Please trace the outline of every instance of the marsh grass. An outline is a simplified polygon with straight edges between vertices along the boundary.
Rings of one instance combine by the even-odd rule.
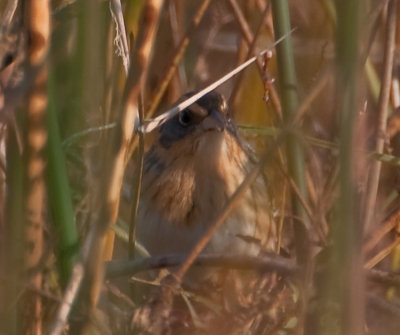
[[[272,275],[256,278],[248,282],[253,290],[242,297],[241,311],[233,312],[202,294],[176,289],[182,304],[174,305],[166,326],[175,327],[176,333],[263,333],[263,334],[396,334],[399,314],[399,29],[398,0],[122,1],[125,32],[120,21],[113,19],[109,8],[118,9],[118,1],[40,1],[51,8],[50,51],[37,67],[27,61],[29,54],[26,34],[29,22],[41,19],[34,16],[27,20],[29,1],[8,0],[0,9],[3,18],[0,32],[1,206],[0,332],[16,333],[35,325],[36,333],[62,332],[67,323],[74,333],[129,334],[139,324],[144,334],[152,329],[145,309],[139,309],[130,289],[130,276],[140,269],[166,266],[151,259],[148,263],[132,263],[135,211],[138,186],[137,162],[142,162],[143,150],[138,150],[138,136],[133,132],[139,123],[165,111],[186,91],[200,90],[272,44],[276,39],[296,28],[272,51],[272,59],[261,59],[217,88],[229,101],[241,135],[252,145],[263,164],[257,167],[268,182],[272,213],[283,229],[281,257],[270,260],[256,259],[249,263],[257,270],[271,273],[276,260],[287,272],[275,269],[279,275],[274,286]],[[25,153],[34,142],[28,131],[37,124],[28,117],[28,102],[43,69],[46,69],[46,150],[39,151],[46,163],[46,172],[37,177],[46,181],[47,196],[39,200],[44,223],[38,236],[26,232],[27,205],[31,188],[24,177],[32,159]],[[39,320],[23,312],[25,300],[20,298],[28,291],[42,304]],[[31,238],[34,245],[43,236],[42,256],[35,264],[28,264],[27,243],[21,243]],[[126,272],[116,278],[110,272],[118,258]],[[154,136],[148,133],[139,147],[147,150]],[[108,285],[103,285],[103,268],[106,260]],[[42,276],[41,284],[32,285],[32,277]],[[139,118],[139,99],[143,99],[143,115]],[[225,266],[238,266],[227,260]],[[125,66],[130,60],[128,75]],[[66,298],[75,301],[73,307]]]

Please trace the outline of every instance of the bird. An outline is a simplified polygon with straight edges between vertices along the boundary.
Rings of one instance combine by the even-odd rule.
[[[161,125],[158,130],[154,141],[144,157],[144,165],[136,228],[137,241],[142,244],[152,256],[163,256],[169,254],[188,254],[209,228],[213,220],[223,209],[232,195],[256,163],[251,147],[239,136],[238,129],[223,95],[213,90]],[[207,254],[215,254],[257,256],[263,251],[277,252],[277,227],[272,216],[265,177],[259,176],[227,218],[215,233],[203,252]],[[178,102],[191,96],[196,92],[191,92],[184,95]]]

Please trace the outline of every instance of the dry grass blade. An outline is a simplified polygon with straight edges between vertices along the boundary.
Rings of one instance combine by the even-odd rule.
[[[135,249],[135,227],[139,202],[140,192],[141,190],[144,161],[144,137],[142,133],[138,133],[139,143],[138,154],[136,162],[136,167],[134,179],[132,191],[133,196],[131,217],[129,227],[129,257],[132,258],[134,257]],[[141,98],[140,100],[139,113],[140,121],[142,121],[144,112],[143,109],[143,102]]]
[[[383,238],[384,237],[397,226],[400,225],[400,210],[399,210],[390,216],[388,220],[375,231],[371,234],[371,238],[365,243],[363,250],[364,253],[367,253],[371,251]]]
[[[126,35],[124,19],[120,0],[110,0],[110,10],[116,26],[116,34],[114,42],[116,45],[118,50],[118,54],[122,57],[123,64],[126,74],[128,74],[129,66],[129,52],[127,36]]]
[[[289,183],[295,194],[298,198],[304,208],[305,211],[311,222],[313,218],[313,213],[307,201],[301,193],[298,187],[290,176],[287,170],[282,166],[281,167],[281,171],[284,176],[289,182]],[[311,232],[312,228],[312,227],[309,221],[304,221],[306,222],[302,222],[308,231]],[[324,237],[318,230],[318,233],[320,233],[320,239],[323,241]]]
[[[387,11],[386,34],[384,57],[384,72],[382,80],[382,85],[379,98],[379,102],[377,135],[375,149],[378,154],[383,154],[387,124],[389,97],[390,99],[390,90],[392,78],[393,64],[395,45],[395,39],[397,16],[397,0],[390,0],[387,5]],[[379,181],[382,162],[375,160],[373,162],[369,177],[368,192],[366,198],[364,224],[367,230],[373,220],[373,216],[375,212],[375,204],[378,191]]]
[[[93,228],[89,232],[81,248],[79,258],[73,267],[71,277],[66,288],[61,302],[49,332],[50,335],[59,335],[63,333],[67,324],[69,315],[71,311],[73,304],[76,299],[79,290],[82,284],[86,270],[85,266],[87,262],[90,255],[90,249],[94,243],[94,239],[96,234],[96,229]]]
[[[299,107],[298,111],[296,115],[296,119],[300,120],[309,109],[312,103],[323,91],[328,85],[332,77],[331,70],[332,70],[329,66],[328,68],[324,70],[322,74],[318,79],[311,89],[310,92],[305,99],[304,99]]]
[[[385,258],[392,253],[393,250],[399,245],[400,245],[400,237],[397,237],[390,245],[380,251],[374,256],[369,260],[366,262],[364,267],[367,269],[371,269],[375,266]]]
[[[63,333],[67,323],[68,317],[70,313],[72,306],[82,281],[84,273],[84,269],[83,262],[79,262],[74,265],[71,276],[71,279],[67,287],[62,301],[59,307],[56,316],[48,335],[59,335]]]

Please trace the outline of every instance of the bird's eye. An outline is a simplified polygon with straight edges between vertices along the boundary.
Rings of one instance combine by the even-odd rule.
[[[183,126],[185,127],[189,125],[192,119],[190,113],[187,111],[181,111],[183,112],[179,113],[179,123]]]

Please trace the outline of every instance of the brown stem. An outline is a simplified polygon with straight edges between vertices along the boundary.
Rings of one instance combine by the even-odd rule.
[[[386,35],[384,49],[384,70],[381,89],[379,99],[378,116],[379,114],[375,151],[380,154],[383,152],[385,141],[387,121],[388,111],[388,106],[390,95],[390,87],[392,75],[394,53],[395,49],[395,40],[397,9],[398,0],[391,0],[387,6],[387,14]],[[365,205],[365,216],[364,221],[365,229],[367,230],[371,224],[374,216],[380,176],[382,162],[375,160],[372,165],[370,175],[369,185]]]
[[[370,239],[365,243],[363,248],[363,252],[366,253],[370,252],[383,238],[384,237],[397,226],[400,225],[400,210],[398,210],[393,214],[376,230],[372,233]]]
[[[43,241],[45,194],[45,180],[44,176],[45,166],[45,159],[43,155],[43,151],[47,141],[47,133],[45,116],[47,107],[47,96],[46,92],[47,70],[45,66],[36,74],[28,99],[26,119],[25,150],[26,159],[25,172],[25,177],[27,193],[25,200],[25,222],[24,233],[25,271],[38,267],[43,255]],[[48,53],[50,33],[50,12],[48,0],[36,0],[26,2],[26,11],[28,38],[28,53],[29,67],[34,68],[42,65],[45,61]],[[42,334],[42,302],[40,296],[35,291],[41,291],[43,278],[40,270],[36,269],[28,279],[28,288],[24,293],[20,302],[20,332],[25,334]]]
[[[392,253],[395,248],[400,245],[400,237],[397,237],[390,245],[385,248],[381,250],[369,260],[365,263],[364,267],[368,269],[370,269],[374,267],[385,258]]]

